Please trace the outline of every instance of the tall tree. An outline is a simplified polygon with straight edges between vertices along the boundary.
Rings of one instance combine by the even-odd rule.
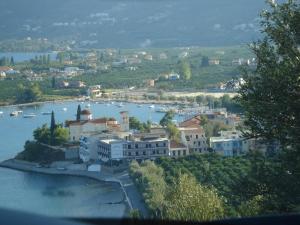
[[[245,82],[240,91],[239,101],[245,110],[246,124],[251,132],[247,134],[257,137],[260,137],[269,140],[279,140],[282,146],[288,147],[297,148],[300,156],[300,144],[299,140],[300,134],[300,72],[300,53],[299,49],[300,41],[300,4],[290,0],[286,3],[280,4],[270,3],[271,11],[265,11],[261,14],[263,19],[262,23],[264,39],[252,44],[252,52],[256,55],[257,67],[254,71],[245,70]]]
[[[270,189],[281,187],[277,192],[277,197],[282,199],[275,202],[278,208],[278,202],[285,202],[285,205],[299,205],[299,199],[294,196],[300,196],[300,143],[299,139],[300,135],[300,51],[300,1],[290,0],[285,3],[279,4],[270,1],[270,10],[262,12],[262,31],[265,38],[252,44],[251,48],[256,57],[257,66],[254,70],[248,69],[244,69],[244,79],[246,82],[239,92],[238,100],[245,111],[245,124],[247,128],[246,136],[260,138],[270,142],[275,140],[279,142],[282,150],[278,160],[281,164],[275,172],[284,171],[282,178],[278,179],[279,175],[268,184]],[[278,210],[284,210],[281,206]]]
[[[50,143],[51,145],[55,145],[55,138],[54,134],[56,126],[54,111],[52,111],[51,116],[50,131]]]
[[[11,64],[12,66],[15,65],[14,58],[15,57],[11,56],[10,62],[10,66]]]
[[[207,56],[203,56],[202,58],[201,65],[203,67],[209,66],[209,58]]]
[[[79,121],[80,121],[81,117],[81,108],[80,103],[77,108],[76,120]]]
[[[53,88],[55,88],[56,84],[56,80],[54,76],[53,75],[51,82],[52,89]]]
[[[169,124],[172,124],[172,121],[174,116],[174,112],[172,111],[168,111],[160,121],[160,125],[164,127],[165,127]]]
[[[181,72],[184,80],[190,80],[191,78],[191,74],[192,76],[191,70],[190,63],[186,61],[182,61],[184,62],[181,62]]]
[[[51,57],[49,53],[47,56],[47,65],[49,65],[51,61]]]

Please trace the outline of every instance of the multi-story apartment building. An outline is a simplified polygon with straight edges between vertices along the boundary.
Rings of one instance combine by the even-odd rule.
[[[124,158],[129,159],[154,159],[158,157],[167,156],[169,155],[170,143],[168,139],[166,138],[143,138],[138,140],[128,141],[124,144]]]
[[[190,153],[196,152],[201,153],[206,152],[207,150],[207,139],[205,135],[205,133],[202,127],[201,126],[201,119],[199,115],[194,117],[193,117],[180,123],[179,126],[180,135],[182,144],[183,144],[188,147]]]

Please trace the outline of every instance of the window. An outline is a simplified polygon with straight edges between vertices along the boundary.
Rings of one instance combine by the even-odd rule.
[[[147,152],[143,151],[143,155],[146,155],[146,153]]]
[[[198,139],[198,135],[196,135],[196,139]]]
[[[181,154],[181,150],[178,150],[178,156],[182,155]]]
[[[156,143],[156,147],[159,147],[159,145],[160,144]]]
[[[183,154],[185,157],[186,153],[186,150],[183,150]]]
[[[166,154],[166,150],[164,150],[164,154]]]
[[[155,155],[155,151],[153,149],[152,154],[153,155]]]
[[[131,152],[128,152],[128,156],[131,156]]]
[[[137,149],[138,148],[138,144],[135,144],[135,148]]]
[[[131,145],[129,143],[128,148],[129,149],[131,149]]]
[[[172,155],[175,156],[175,151],[172,151]]]
[[[139,156],[139,152],[137,150],[136,152],[136,156]]]

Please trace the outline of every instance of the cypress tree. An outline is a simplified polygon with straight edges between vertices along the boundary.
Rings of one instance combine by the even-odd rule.
[[[52,145],[56,144],[54,142],[54,132],[56,127],[55,120],[54,112],[52,110],[51,117],[50,132],[50,144]]]
[[[78,121],[80,121],[81,110],[81,106],[79,105],[78,105],[76,119]]]
[[[14,59],[12,55],[11,57],[10,61],[10,65],[15,65]]]

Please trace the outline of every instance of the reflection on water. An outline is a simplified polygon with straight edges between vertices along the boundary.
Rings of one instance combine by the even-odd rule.
[[[117,218],[122,217],[126,214],[127,210],[124,200],[123,194],[118,184],[112,183],[99,182],[94,180],[79,177],[47,175],[34,173],[23,172],[0,168],[0,207],[22,210],[51,216],[68,217],[113,217]]]

